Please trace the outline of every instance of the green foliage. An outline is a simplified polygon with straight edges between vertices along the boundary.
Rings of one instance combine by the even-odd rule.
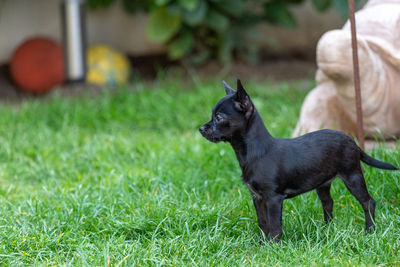
[[[142,11],[149,12],[149,11],[151,7],[151,2],[147,0],[134,0],[136,1],[128,0],[122,0],[124,9],[129,13],[133,14],[139,11]],[[96,0],[92,0],[90,1],[94,1]],[[112,1],[114,0],[110,0]]]
[[[33,100],[20,104],[0,104],[0,266],[344,266],[400,266],[400,174],[364,166],[369,192],[377,201],[376,217],[377,231],[371,234],[364,234],[364,216],[360,205],[339,180],[333,182],[334,218],[330,225],[324,226],[322,207],[314,191],[285,201],[283,216],[284,237],[279,244],[259,244],[260,232],[250,194],[241,182],[240,170],[232,148],[226,143],[213,144],[201,137],[197,127],[210,119],[211,108],[225,93],[220,81],[213,80],[195,84],[175,78],[170,81],[158,81],[154,84],[137,82],[130,88],[121,88],[94,96],[90,94],[81,98],[69,99],[64,97],[42,100]],[[307,93],[297,83],[245,82],[246,87],[272,135],[279,137],[289,137],[296,123],[301,103]],[[400,151],[381,148],[371,154],[377,158],[400,166]]]
[[[195,27],[196,25],[200,25],[204,20],[207,14],[208,8],[208,2],[206,1],[198,1],[196,5],[193,9],[189,10],[184,10],[183,14],[185,23],[190,27]]]
[[[318,11],[323,12],[327,10],[330,6],[331,4],[331,0],[312,0],[312,3],[313,5]]]
[[[266,13],[265,16],[266,20],[270,22],[275,24],[279,24],[287,28],[293,28],[296,26],[296,22],[293,16],[284,2],[280,2],[276,1],[274,2],[268,2],[264,4],[264,8]]]
[[[184,8],[188,11],[192,11],[196,8],[198,4],[198,0],[178,0],[178,3]]]
[[[88,7],[91,9],[105,8],[110,6],[115,0],[88,0],[87,3]]]
[[[339,14],[343,17],[347,17],[348,15],[348,1],[346,0],[333,0],[332,3],[332,4]]]
[[[330,0],[331,4],[334,8],[343,18],[347,18],[348,16],[348,0]],[[354,0],[356,10],[362,7],[367,1],[368,0]],[[324,0],[320,2],[324,2],[328,0]]]
[[[254,34],[256,24],[265,22],[288,28],[296,28],[296,21],[292,13],[292,9],[306,0],[122,0],[124,8],[130,13],[141,12],[147,12],[150,18],[147,30],[149,40],[166,44],[171,59],[178,59],[187,55],[194,62],[200,63],[211,58],[217,58],[221,61],[229,61],[234,53],[245,55],[249,51],[248,42]],[[347,0],[310,0],[317,11],[324,12],[333,6],[342,16],[347,17]],[[88,6],[93,9],[106,7],[116,0],[88,0]],[[356,0],[356,4],[359,8],[363,0]]]
[[[163,6],[154,10],[150,13],[148,25],[148,37],[151,41],[158,42],[165,42],[171,39],[176,33],[180,29],[182,19],[179,13],[174,13],[167,9],[167,8]]]
[[[193,41],[193,37],[188,30],[186,32],[180,35],[170,42],[168,47],[170,59],[178,59],[182,57],[187,53],[188,53],[193,45],[194,39]]]
[[[217,32],[224,32],[229,26],[229,18],[225,16],[220,12],[215,10],[210,10],[207,15],[206,20],[207,25],[213,30]]]

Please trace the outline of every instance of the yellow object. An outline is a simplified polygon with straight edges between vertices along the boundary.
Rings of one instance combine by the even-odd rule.
[[[110,47],[106,45],[91,45],[87,51],[87,62],[88,68],[86,78],[86,82],[101,85],[107,84],[112,85],[119,85],[127,83],[130,75],[130,65],[129,61],[126,56]]]

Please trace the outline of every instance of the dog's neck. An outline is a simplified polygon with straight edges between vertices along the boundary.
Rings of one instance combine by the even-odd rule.
[[[246,129],[239,131],[233,136],[230,142],[235,152],[241,168],[243,173],[243,177],[244,179],[252,174],[247,173],[247,166],[251,163],[256,161],[260,158],[267,152],[274,141],[274,138],[270,134],[266,128],[260,116],[255,109],[253,113],[249,120]]]

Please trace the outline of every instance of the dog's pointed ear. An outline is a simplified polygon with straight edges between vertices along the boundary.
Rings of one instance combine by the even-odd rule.
[[[222,82],[225,88],[226,95],[231,95],[235,93],[236,91],[233,89],[223,80]]]
[[[240,111],[244,113],[247,119],[253,114],[254,110],[254,106],[243,86],[240,80],[241,79],[237,79],[237,88],[235,100],[235,108]]]
[[[246,100],[244,99],[249,98],[247,93],[244,88],[240,80],[241,79],[237,79],[237,100]]]

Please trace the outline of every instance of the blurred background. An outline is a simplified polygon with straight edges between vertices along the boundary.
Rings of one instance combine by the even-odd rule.
[[[347,0],[166,0],[60,0],[32,0],[0,0],[0,98],[5,99],[19,98],[25,95],[22,91],[36,94],[46,92],[67,81],[87,81],[92,84],[102,85],[107,84],[112,85],[130,82],[134,76],[146,79],[153,79],[159,71],[172,66],[185,69],[194,69],[199,73],[208,76],[220,73],[260,79],[275,79],[308,78],[313,77],[315,70],[315,50],[317,42],[323,33],[331,29],[340,28],[347,19]],[[57,47],[63,52],[52,54],[46,45]],[[68,6],[79,6],[75,15]],[[30,70],[26,63],[36,61]],[[366,1],[356,1],[359,8]],[[41,82],[37,80],[39,76],[44,76]],[[79,64],[83,65],[83,70],[79,71]],[[29,80],[29,74],[37,77]],[[27,41],[34,41],[38,41],[26,45]],[[72,72],[78,71],[77,78]],[[45,68],[39,73],[39,68]]]

